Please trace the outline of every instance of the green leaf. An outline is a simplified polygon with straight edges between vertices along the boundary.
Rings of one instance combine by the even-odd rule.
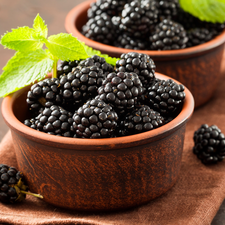
[[[48,54],[44,49],[40,49],[30,52],[18,52],[8,61],[7,65],[3,68],[4,70],[0,77],[0,97],[3,97],[12,93],[30,84],[43,79],[46,77],[47,73],[51,71],[53,67],[53,60],[49,58]]]
[[[104,57],[106,61],[106,62],[114,66],[116,65],[116,61],[120,59],[119,58],[111,57],[106,54],[102,54],[101,52],[90,47],[86,45],[84,44],[86,43],[81,42],[86,52],[90,57],[94,55],[99,55],[97,56]]]
[[[200,19],[201,20],[214,23],[221,23],[225,22],[225,0],[180,0],[180,4],[182,9],[187,12]]]
[[[20,27],[16,29],[12,29],[12,31],[10,32],[8,32],[2,36],[1,40],[1,44],[6,47],[10,49],[11,49],[23,52],[27,51],[31,51],[42,48],[43,44],[40,39],[39,39],[36,31],[32,28],[30,28],[26,26],[22,27]]]
[[[82,44],[74,37],[70,34],[65,33],[61,33],[57,35],[53,35],[49,36],[49,37],[46,43],[45,43],[50,52],[59,59],[65,61],[72,61],[76,60],[85,59],[89,57],[86,52]]]
[[[38,15],[40,14],[37,14],[36,18],[34,20],[33,27],[36,32],[41,36],[45,38],[47,38],[48,32],[47,24],[46,26],[45,23],[43,19]]]

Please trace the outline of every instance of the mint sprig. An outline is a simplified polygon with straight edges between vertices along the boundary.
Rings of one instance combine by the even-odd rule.
[[[0,97],[6,96],[28,85],[45,78],[48,72],[52,71],[53,77],[57,77],[57,71],[56,69],[58,60],[67,61],[71,61],[85,59],[95,54],[105,58],[108,63],[115,65],[117,59],[109,57],[108,55],[102,55],[100,51],[97,51],[85,45],[70,34],[64,33],[48,36],[48,29],[43,19],[38,14],[35,18],[33,24],[33,29],[26,26],[18,28],[4,34],[1,38],[1,44],[6,48],[12,49],[17,51],[13,57],[9,60],[3,70],[3,72],[0,77]]]
[[[225,21],[225,0],[179,0],[180,5],[183,10],[189,13],[203,21],[205,21],[215,23],[224,23]]]

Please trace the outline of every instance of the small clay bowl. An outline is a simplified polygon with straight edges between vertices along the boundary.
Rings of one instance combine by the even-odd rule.
[[[144,204],[168,191],[175,183],[178,178],[181,162],[186,124],[193,112],[194,108],[194,100],[192,95],[186,87],[185,92],[186,96],[182,110],[176,118],[167,124],[154,130],[134,135],[124,137],[100,139],[88,139],[60,137],[37,131],[24,125],[23,122],[27,116],[28,108],[25,100],[29,87],[26,87],[3,99],[2,106],[2,114],[4,119],[11,131],[19,170],[23,172],[25,176],[31,191],[35,193],[39,193],[44,196],[43,200],[56,206],[73,209],[81,211],[105,211],[123,209]],[[161,79],[169,79],[169,77],[157,73],[156,76]]]
[[[221,67],[225,43],[225,30],[218,36],[206,43],[197,46],[179,50],[151,51],[125,49],[111,46],[100,43],[87,38],[81,34],[81,28],[87,21],[87,11],[91,3],[96,1],[94,0],[88,0],[74,7],[67,15],[65,21],[65,28],[67,32],[72,34],[87,45],[104,53],[114,57],[120,57],[122,53],[127,53],[132,51],[147,54],[153,59],[156,65],[156,71],[160,73],[165,74],[179,81],[189,89],[193,95],[195,100],[195,107],[201,106],[209,100],[213,95],[216,89],[222,72]]]

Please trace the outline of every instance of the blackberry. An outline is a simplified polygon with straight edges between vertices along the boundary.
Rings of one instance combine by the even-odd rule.
[[[19,190],[27,191],[27,186],[24,185],[24,178],[22,173],[15,168],[13,167],[8,167],[10,166],[4,164],[0,164],[0,201],[4,203],[15,203],[17,200],[18,202],[24,200],[26,196],[26,194],[24,194]]]
[[[122,10],[121,19],[120,30],[121,30],[128,33],[132,36],[140,38],[143,35],[147,34],[158,21],[158,2],[156,1],[148,0],[144,0],[138,1],[140,0],[135,0],[124,5],[124,9]]]
[[[29,109],[32,113],[32,115],[37,116],[35,115],[39,114],[42,109],[42,108],[46,106],[46,103],[52,102],[54,104],[62,104],[62,99],[60,93],[60,88],[59,79],[55,78],[48,78],[41,81],[37,83],[32,85],[30,89],[27,94],[27,98],[26,101],[28,105]]]
[[[129,34],[123,33],[119,35],[118,36],[114,43],[114,46],[121,48],[137,50],[146,50],[148,45],[145,39],[140,39],[133,37],[132,38]]]
[[[82,106],[77,110],[73,116],[74,121],[73,123],[73,127],[75,131],[75,137],[82,138],[106,138],[113,137],[115,130],[117,126],[118,116],[111,106],[100,100],[96,99],[87,101],[83,106]]]
[[[164,119],[160,114],[159,112],[155,111],[148,106],[146,105],[141,105],[133,110],[125,119],[122,123],[119,128],[120,130],[120,136],[124,136],[141,133],[155,129],[165,124],[165,120]]]
[[[88,20],[86,24],[82,27],[82,34],[88,38],[101,43],[111,45],[111,43],[113,43],[115,37],[116,31],[114,24],[112,22],[111,17],[104,13],[105,14],[98,15]]]
[[[150,49],[153,50],[169,50],[182,49],[186,47],[186,42],[187,44],[188,38],[186,32],[183,26],[182,25],[171,20],[165,19],[156,26],[154,31],[149,38],[151,44]]]
[[[9,166],[5,164],[0,164],[0,202],[7,203],[14,203],[23,201],[26,197],[26,194],[32,195],[39,198],[44,198],[41,195],[28,192],[28,187],[25,183],[25,181],[23,173],[17,170],[15,167]]]
[[[37,117],[30,119],[25,119],[24,124],[34,129],[50,134],[60,136],[69,137],[73,137],[73,132],[72,125],[73,121],[72,117],[73,115],[72,113],[67,111],[61,107],[60,106],[52,105],[52,106],[44,108],[43,112],[40,113]]]
[[[114,70],[113,66],[106,62],[105,58],[103,57],[101,57],[97,55],[93,55],[93,56],[84,60],[80,61],[78,65],[78,69],[80,68],[87,67],[96,66],[101,70],[103,71],[103,77],[105,78],[109,73],[114,71]]]
[[[175,19],[179,11],[179,6],[180,8],[179,1],[177,0],[160,0],[159,3],[159,18],[160,18],[159,20],[161,21],[165,19],[173,19],[171,20]]]
[[[68,74],[68,73],[73,71],[78,65],[80,61],[79,60],[76,60],[72,61],[63,61],[59,62],[58,66],[57,67],[57,77],[59,78],[60,76],[64,74],[64,75]]]
[[[209,41],[213,38],[213,33],[208,30],[209,29],[203,28],[194,28],[190,30],[187,33],[188,38],[187,47],[191,47],[202,44]]]
[[[89,99],[95,97],[97,94],[97,89],[101,86],[105,76],[102,69],[101,69],[97,66],[92,64],[88,64],[91,66],[85,67],[80,67],[80,69],[74,71],[60,78],[60,85],[62,89],[62,97],[64,101],[64,107],[71,111],[76,110],[78,107]]]
[[[119,0],[121,1],[115,0],[98,0],[95,2],[91,3],[90,7],[87,12],[88,19],[89,19],[102,14],[105,13],[111,17],[115,16],[119,16],[120,15],[124,5],[129,1],[127,0]]]
[[[175,117],[180,110],[183,104],[185,97],[184,87],[182,84],[178,84],[174,81],[170,79],[166,80],[161,80],[157,78],[152,86],[149,87],[145,96],[145,103],[155,110],[159,112],[161,115],[166,116],[174,115]]]
[[[225,139],[224,135],[219,128],[215,125],[210,126],[207,124],[202,124],[200,128],[194,132],[194,138],[193,136],[194,142],[193,153],[196,154],[203,164],[214,164],[218,162],[223,160],[225,156]]]
[[[133,52],[128,52],[130,53],[125,53],[120,56],[120,61],[119,59],[116,63],[116,71],[119,72],[133,72],[137,74],[142,83],[144,88],[146,88],[151,85],[155,77],[155,69],[156,67],[154,61],[146,54],[139,53]]]
[[[117,112],[123,111],[125,109],[127,110],[133,108],[138,99],[142,94],[143,93],[143,89],[142,84],[137,74],[133,73],[123,72],[114,72],[109,74],[103,82],[102,86],[98,88],[98,92],[97,99],[98,99],[102,100],[108,104],[112,105]]]

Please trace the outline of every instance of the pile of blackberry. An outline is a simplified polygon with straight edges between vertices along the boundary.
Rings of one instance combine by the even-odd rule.
[[[202,21],[199,19],[186,12],[180,7],[179,0],[125,0],[121,1],[109,0],[96,0],[96,2],[91,4],[87,13],[87,21],[83,26],[81,31],[84,36],[101,43],[121,48],[140,50],[166,50],[181,49],[195,46],[209,41],[222,32],[225,28],[225,24],[213,23]],[[103,14],[104,19],[99,17]]]
[[[30,117],[24,120],[24,124],[29,127],[48,134],[73,138],[107,138],[131,135],[152,130],[164,125],[176,117],[181,110],[185,97],[184,86],[177,83],[171,80],[161,80],[155,76],[155,63],[148,55],[134,52],[129,52],[121,55],[114,66],[107,63],[104,58],[95,55],[84,60],[69,62],[61,62],[58,68],[58,78],[49,78],[32,85],[27,95],[27,102],[30,114]]]

